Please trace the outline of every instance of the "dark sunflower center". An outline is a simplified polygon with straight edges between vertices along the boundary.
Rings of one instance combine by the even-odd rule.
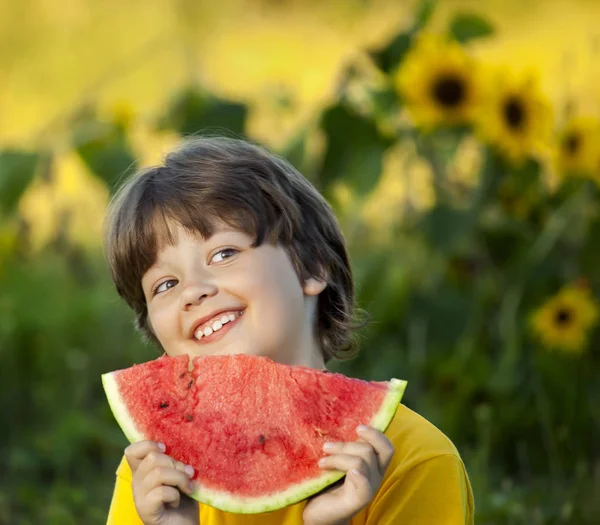
[[[449,76],[441,76],[434,82],[432,92],[436,101],[447,108],[453,108],[461,104],[465,97],[465,89],[464,82],[459,77],[447,75]]]
[[[560,308],[556,313],[555,316],[555,320],[557,324],[561,325],[565,325],[569,323],[571,321],[572,317],[572,312],[564,308]]]
[[[563,143],[563,148],[567,154],[572,155],[572,156],[576,154],[580,148],[581,144],[581,137],[576,133],[571,133],[564,138]]]
[[[515,97],[510,97],[505,101],[504,108],[504,113],[505,119],[509,127],[516,131],[525,125],[526,115],[522,101]]]

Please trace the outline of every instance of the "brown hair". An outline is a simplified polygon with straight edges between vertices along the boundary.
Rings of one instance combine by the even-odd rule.
[[[285,160],[250,142],[222,137],[211,137],[185,141],[182,146],[169,154],[162,165],[141,170],[122,186],[110,204],[106,219],[105,240],[106,255],[117,291],[135,312],[137,327],[147,339],[160,345],[149,324],[147,307],[141,284],[142,277],[153,264],[162,245],[174,242],[167,225],[169,219],[179,223],[186,229],[209,239],[218,220],[255,237],[254,248],[265,242],[282,245],[289,255],[300,282],[310,277],[327,278],[327,286],[318,298],[316,326],[324,360],[351,358],[358,348],[354,330],[366,324],[358,322],[357,313],[365,314],[355,308],[352,272],[343,234],[329,204],[307,179]]]

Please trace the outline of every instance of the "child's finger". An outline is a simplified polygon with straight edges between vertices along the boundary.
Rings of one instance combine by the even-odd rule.
[[[368,480],[370,479],[370,474],[369,467],[365,460],[359,456],[347,454],[343,454],[336,454],[322,458],[318,463],[320,467],[330,469],[336,469],[340,471],[348,473],[350,471],[355,470]]]
[[[189,477],[186,473],[171,467],[165,466],[156,466],[141,480],[140,492],[142,495],[149,495],[154,489],[163,485],[179,488],[183,492],[189,495],[192,491],[191,483]]]
[[[193,468],[181,462],[175,460],[169,456],[160,452],[151,451],[139,465],[136,473],[136,477],[141,480],[146,478],[151,471],[157,468],[169,468],[180,472],[184,474],[189,478],[193,475]]]
[[[392,459],[395,450],[393,445],[383,433],[369,426],[361,426],[357,428],[357,432],[360,437],[361,438],[372,446],[377,456],[378,464],[381,475],[383,475],[387,469]]]
[[[133,473],[136,471],[142,461],[152,452],[160,452],[165,451],[163,447],[161,451],[161,447],[155,441],[147,440],[136,442],[127,447],[124,452],[128,463]]]
[[[364,442],[356,441],[358,442],[341,442],[329,443],[323,447],[324,452],[328,454],[345,454],[361,458],[365,463],[369,472],[374,474],[379,473],[379,468],[378,459],[375,451],[371,444]]]
[[[167,505],[173,508],[178,508],[181,500],[181,494],[176,488],[169,486],[163,485],[155,488],[149,493],[147,495],[147,501],[150,508],[156,509],[160,509],[163,505]]]

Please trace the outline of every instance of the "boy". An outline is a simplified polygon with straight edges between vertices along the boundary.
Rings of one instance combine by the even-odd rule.
[[[330,206],[314,187],[286,161],[249,142],[222,138],[205,138],[191,141],[166,157],[164,165],[147,169],[131,179],[113,200],[107,218],[106,241],[107,257],[118,292],[134,310],[139,330],[169,355],[207,355],[241,353],[267,356],[278,362],[324,369],[328,359],[346,357],[355,347],[355,329],[353,281],[344,239]],[[110,524],[182,525],[291,524],[322,525],[428,525],[473,523],[473,498],[464,466],[453,444],[439,430],[402,404],[385,435],[371,428],[359,430],[354,443],[335,443],[323,452],[327,455],[320,467],[347,472],[344,481],[303,502],[268,514],[236,515],[199,504],[187,496],[192,468],[171,459],[163,444],[147,441],[130,444],[119,467],[108,520]]]

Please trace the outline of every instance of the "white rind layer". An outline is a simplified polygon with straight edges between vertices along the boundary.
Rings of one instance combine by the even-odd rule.
[[[118,372],[112,372],[101,376],[104,389],[112,412],[123,432],[131,443],[147,439],[135,426],[132,418],[126,406],[122,401],[121,397],[115,377]]]
[[[315,494],[343,477],[346,473],[338,471],[330,471],[320,476],[292,486],[285,490],[271,495],[247,498],[233,496],[229,493],[210,489],[202,486],[198,482],[193,483],[194,490],[190,496],[200,502],[224,511],[245,514],[252,514],[273,511],[298,502]],[[114,376],[117,372],[102,375],[102,382],[112,411],[116,419],[129,441],[133,443],[148,438],[135,428],[131,417],[121,398]],[[370,426],[382,432],[386,430],[395,415],[407,385],[406,381],[392,378],[388,383],[388,392],[380,409],[371,420]]]

